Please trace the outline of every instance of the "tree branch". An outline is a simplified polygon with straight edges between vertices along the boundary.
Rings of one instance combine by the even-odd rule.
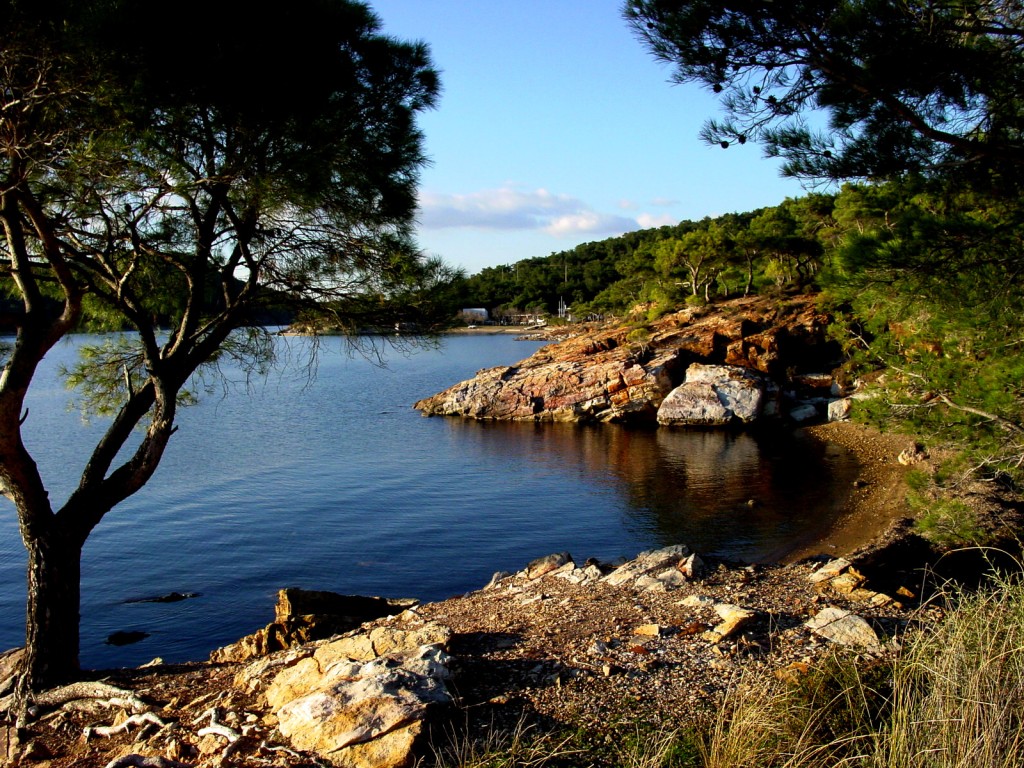
[[[1013,432],[1024,434],[1024,427],[1014,422],[992,413],[968,406],[959,405],[951,400],[944,394],[939,394],[935,397],[948,406],[959,411],[969,413],[984,418],[1000,425]]]

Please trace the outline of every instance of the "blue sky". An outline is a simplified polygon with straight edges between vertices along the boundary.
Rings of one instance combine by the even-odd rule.
[[[618,0],[370,0],[388,35],[428,42],[444,86],[438,108],[420,116],[431,164],[421,175],[418,239],[422,249],[474,274],[482,268],[548,254],[637,229],[772,205],[805,192],[797,181],[779,178],[779,162],[763,158],[758,146],[708,147],[697,136],[704,119],[718,114],[715,98],[701,88],[669,84],[670,71],[651,57],[621,18]]]

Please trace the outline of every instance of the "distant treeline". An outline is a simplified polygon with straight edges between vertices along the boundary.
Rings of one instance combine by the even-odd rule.
[[[596,315],[619,315],[644,302],[663,312],[687,302],[705,302],[717,298],[788,287],[805,287],[812,283],[843,233],[858,224],[843,217],[842,209],[850,197],[862,194],[861,188],[847,187],[839,194],[814,194],[785,201],[778,206],[637,231],[541,257],[528,258],[510,265],[489,267],[451,286],[453,303],[461,307],[483,307],[493,314],[541,311],[555,315],[563,301],[576,319]]]

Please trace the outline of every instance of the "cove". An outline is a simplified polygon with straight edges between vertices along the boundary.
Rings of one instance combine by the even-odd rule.
[[[107,515],[85,546],[82,583],[82,664],[87,667],[132,666],[159,656],[169,663],[197,659],[270,621],[276,590],[283,586],[434,600],[480,588],[496,570],[516,570],[537,556],[568,549],[577,559],[631,557],[643,549],[684,542],[699,553],[752,561],[772,558],[831,525],[856,470],[852,456],[837,446],[824,445],[784,430],[746,432],[631,429],[613,425],[482,423],[420,416],[410,405],[486,367],[513,363],[531,354],[540,344],[498,335],[445,337],[438,346],[408,354],[385,348],[386,368],[360,355],[347,355],[340,340],[326,340],[314,377],[302,368],[306,339],[279,336],[282,357],[297,364],[246,386],[240,371],[224,371],[234,385],[215,384],[199,405],[184,410],[164,461],[151,484]],[[69,494],[102,425],[85,423],[66,407],[70,397],[55,372],[75,358],[80,337],[50,353],[30,400],[25,442],[35,454],[56,505]],[[0,518],[0,649],[23,644],[24,556],[13,509],[7,502]],[[104,641],[119,630],[149,633],[141,642],[117,647]],[[141,597],[198,592],[199,598],[147,603]]]

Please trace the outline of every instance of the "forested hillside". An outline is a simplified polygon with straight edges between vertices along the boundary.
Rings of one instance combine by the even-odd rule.
[[[667,311],[687,301],[705,301],[776,288],[811,286],[839,237],[841,229],[832,215],[837,201],[835,195],[813,194],[769,208],[638,231],[601,241],[586,243],[566,251],[482,270],[457,286],[461,306],[485,307],[493,313],[539,310],[555,314],[561,301],[568,305],[574,318],[584,318],[590,315],[622,316],[639,304],[650,303],[656,312]]]

